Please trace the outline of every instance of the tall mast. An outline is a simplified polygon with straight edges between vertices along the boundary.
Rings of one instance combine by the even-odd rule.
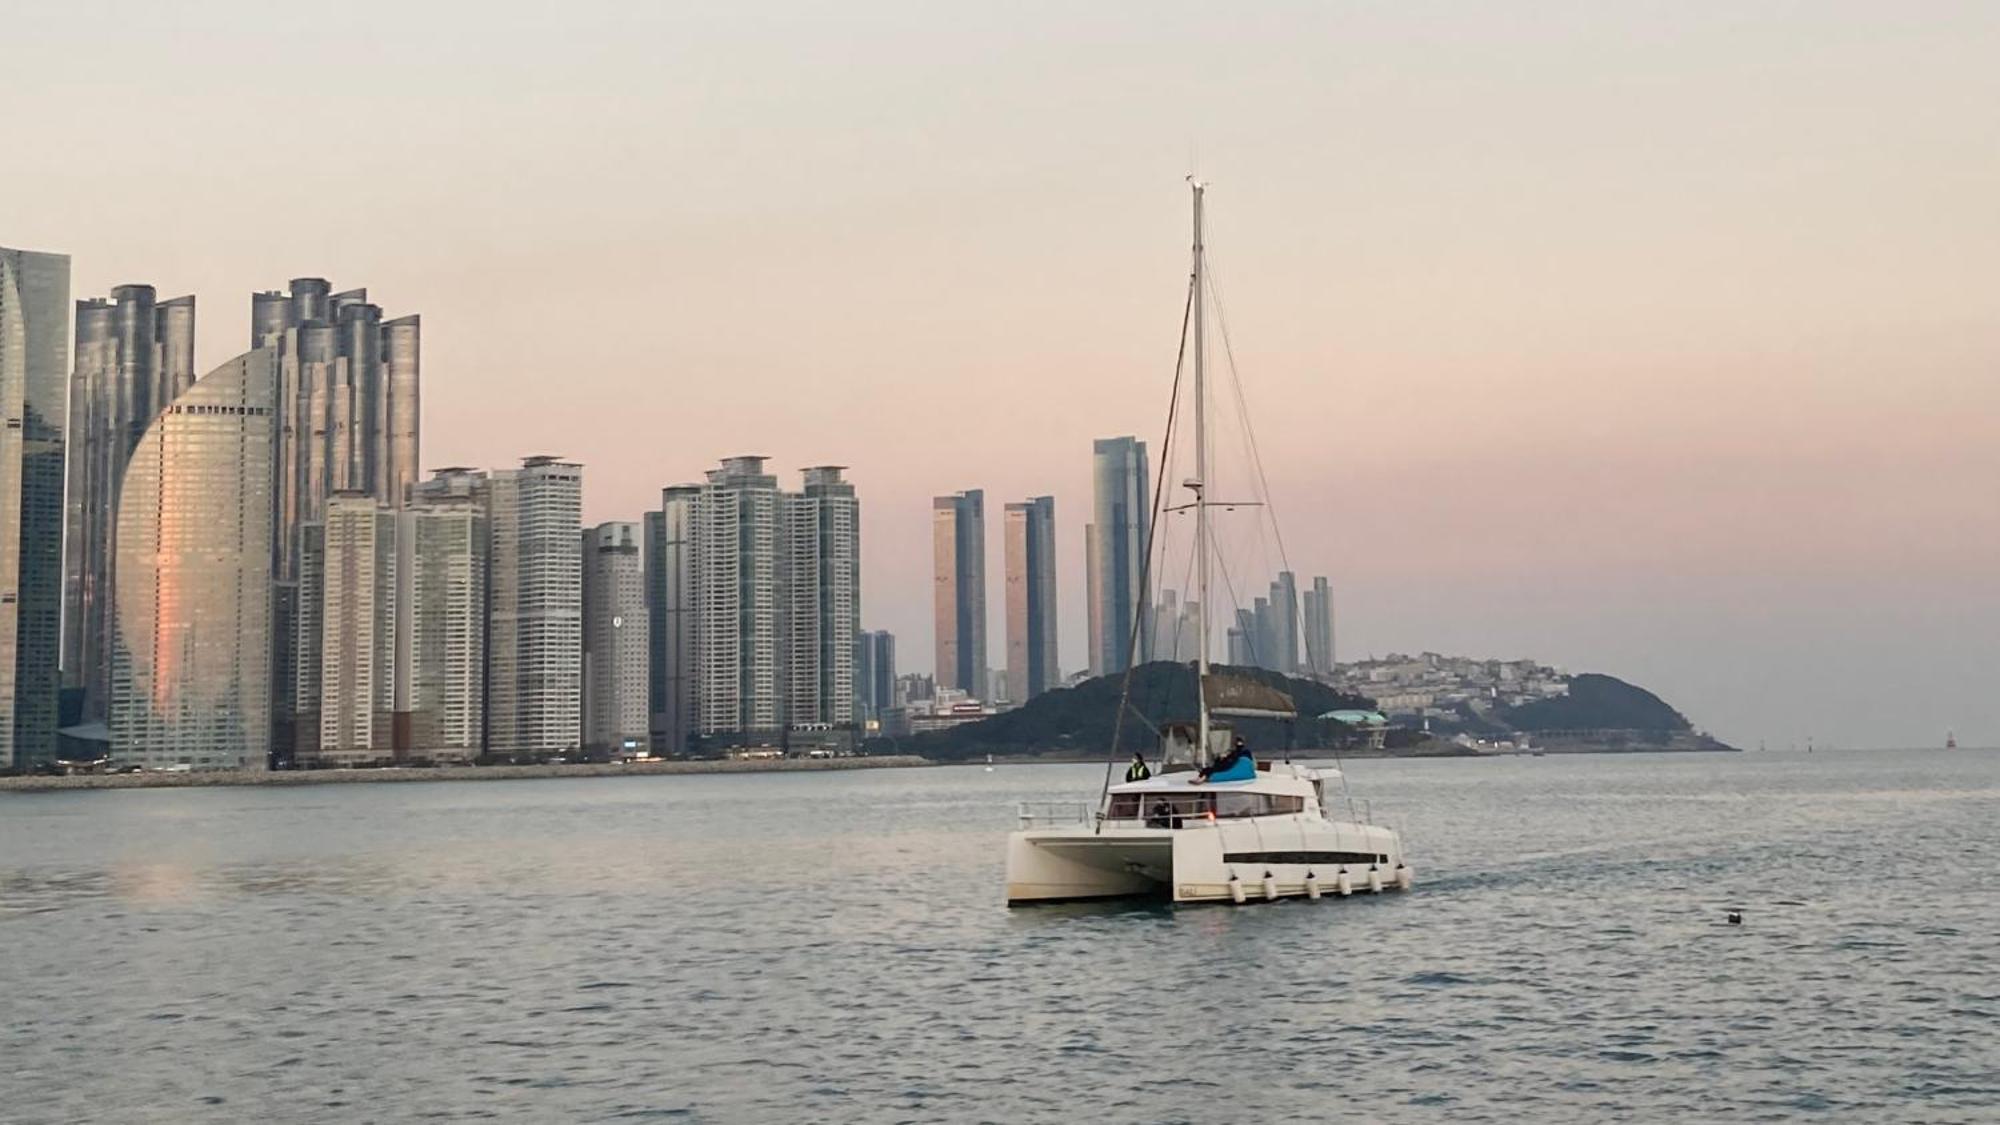
[[[1197,676],[1198,722],[1197,762],[1208,762],[1211,722],[1204,685],[1209,671],[1208,621],[1210,609],[1210,553],[1206,491],[1208,484],[1208,441],[1206,423],[1204,311],[1205,301],[1205,253],[1203,223],[1204,184],[1190,178],[1193,208],[1192,327],[1196,463],[1195,490],[1197,577]]]

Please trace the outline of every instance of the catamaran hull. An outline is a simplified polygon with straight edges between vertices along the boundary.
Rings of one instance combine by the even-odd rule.
[[[1408,889],[1413,880],[1394,832],[1378,826],[1327,822],[1320,824],[1224,824],[1178,829],[1027,829],[1010,835],[1007,860],[1008,905],[1129,897],[1162,897],[1177,902],[1252,902],[1283,898],[1340,896],[1343,880],[1349,894]]]

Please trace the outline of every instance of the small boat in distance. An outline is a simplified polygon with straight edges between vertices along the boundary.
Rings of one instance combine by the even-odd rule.
[[[1106,784],[1096,809],[1084,803],[1023,805],[1006,847],[1006,896],[1009,905],[1136,896],[1164,897],[1174,902],[1236,902],[1410,889],[1414,880],[1395,831],[1354,818],[1334,820],[1331,808],[1341,771],[1255,759],[1225,720],[1232,718],[1296,719],[1296,706],[1285,692],[1256,680],[1212,672],[1209,661],[1211,508],[1237,508],[1210,495],[1203,309],[1207,299],[1203,214],[1204,185],[1193,181],[1193,265],[1183,331],[1183,354],[1192,358],[1195,475],[1184,483],[1192,498],[1178,510],[1194,512],[1198,609],[1195,615],[1195,718],[1161,725],[1155,765],[1135,761],[1122,784]],[[1162,478],[1170,462],[1162,449]]]
[[[1954,730],[1948,730],[1947,737],[1944,748],[1947,750],[1954,750],[1958,749]]]

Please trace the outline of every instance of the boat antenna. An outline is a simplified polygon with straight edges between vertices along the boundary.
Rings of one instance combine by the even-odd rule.
[[[1192,175],[1187,176],[1192,195],[1192,316],[1193,388],[1195,415],[1196,476],[1190,487],[1195,491],[1197,575],[1196,649],[1196,690],[1198,713],[1196,759],[1201,766],[1208,762],[1211,720],[1205,687],[1209,671],[1208,617],[1210,610],[1210,547],[1207,510],[1208,452],[1205,375],[1205,303],[1206,283],[1204,221],[1204,184]]]

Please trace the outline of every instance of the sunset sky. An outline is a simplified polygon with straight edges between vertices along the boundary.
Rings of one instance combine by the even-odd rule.
[[[1541,660],[1633,679],[1735,743],[1846,745],[2000,744],[2000,6],[1973,2],[1123,3],[467,4],[232,2],[14,5],[0,22],[0,245],[71,253],[79,298],[134,280],[196,295],[204,370],[246,346],[249,292],[309,274],[368,289],[389,315],[424,315],[424,462],[499,466],[544,451],[586,463],[586,521],[629,519],[727,454],[766,453],[792,486],[805,465],[849,465],[864,507],[864,625],[896,631],[903,670],[929,670],[929,497],[974,486],[989,493],[994,665],[1002,664],[999,506],[1043,492],[1057,496],[1065,669],[1085,663],[1082,544],[1093,437],[1160,434],[1187,266],[1186,172],[1210,180],[1213,256],[1289,555],[1300,575],[1329,574],[1338,596],[1340,656],[1429,650]]]

